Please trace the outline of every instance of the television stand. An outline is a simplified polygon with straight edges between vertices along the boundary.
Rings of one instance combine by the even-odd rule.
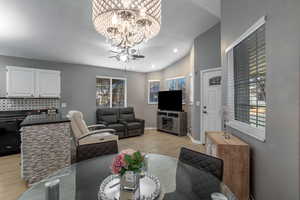
[[[186,136],[187,134],[187,114],[186,112],[166,111],[158,111],[157,114],[157,130],[160,131],[161,131],[174,134],[180,136]]]

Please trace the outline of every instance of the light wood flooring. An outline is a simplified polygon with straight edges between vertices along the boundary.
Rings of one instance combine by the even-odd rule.
[[[119,140],[119,150],[127,149],[130,148],[138,150],[149,153],[156,153],[176,157],[178,157],[179,153],[181,147],[187,147],[197,151],[204,152],[204,146],[197,144],[193,144],[188,137],[179,137],[168,134],[150,130],[149,130],[142,136]],[[4,157],[0,157],[0,200],[16,200],[27,188],[25,182],[21,180],[20,173],[20,154],[16,155],[8,156]]]

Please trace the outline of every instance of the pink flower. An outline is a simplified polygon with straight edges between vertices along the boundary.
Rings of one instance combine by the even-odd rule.
[[[111,167],[111,169],[113,174],[119,174],[123,166],[124,168],[126,165],[125,158],[125,154],[123,153],[118,154],[114,159]]]
[[[126,150],[122,150],[121,153],[124,154],[132,156],[136,151],[137,150],[129,149],[124,149]]]

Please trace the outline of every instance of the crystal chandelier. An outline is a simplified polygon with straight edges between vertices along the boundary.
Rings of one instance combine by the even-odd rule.
[[[92,17],[95,28],[98,32],[106,37],[110,41],[112,45],[117,47],[126,49],[131,48],[139,44],[152,38],[158,34],[160,30],[161,22],[161,0],[93,0],[93,17]]]

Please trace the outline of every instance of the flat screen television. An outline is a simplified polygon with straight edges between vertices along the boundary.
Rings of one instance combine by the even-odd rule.
[[[173,91],[162,91],[158,93],[158,108],[159,110],[170,111],[176,111],[181,112],[182,110],[182,91],[180,90],[175,90]]]

